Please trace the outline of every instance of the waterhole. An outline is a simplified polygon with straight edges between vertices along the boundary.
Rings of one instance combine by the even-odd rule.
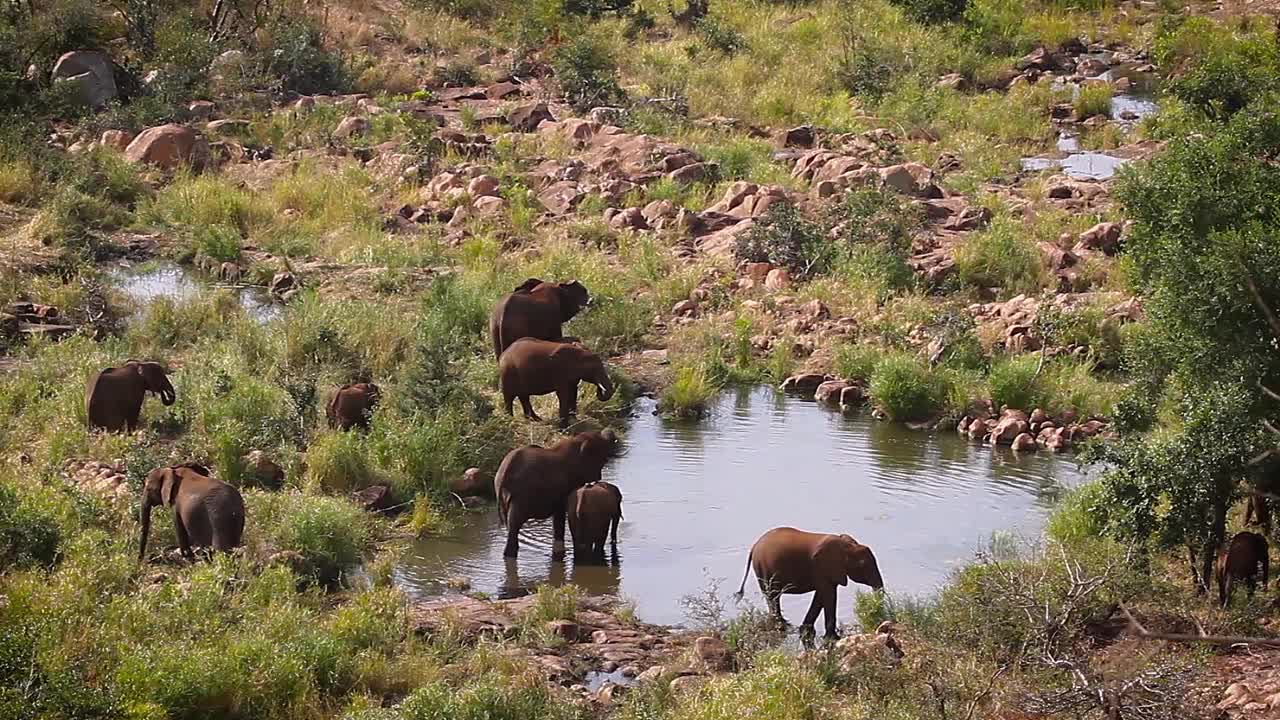
[[[953,433],[926,433],[862,417],[848,417],[761,386],[728,392],[716,400],[708,417],[697,423],[664,420],[652,414],[652,403],[642,404],[627,430],[625,455],[606,468],[605,475],[625,493],[618,549],[607,565],[575,564],[571,547],[565,563],[551,561],[551,521],[527,524],[521,534],[519,561],[507,564],[502,556],[505,534],[493,511],[471,516],[450,536],[418,541],[396,570],[398,584],[413,596],[447,594],[446,581],[461,577],[469,579],[472,590],[498,597],[522,594],[539,584],[575,583],[591,594],[617,594],[635,603],[638,616],[649,623],[679,624],[688,620],[681,598],[706,591],[711,581],[719,581],[718,596],[730,614],[753,540],[770,528],[788,525],[807,530],[848,533],[874,549],[889,592],[922,595],[935,591],[953,569],[965,563],[998,532],[1034,538],[1064,488],[1078,484],[1084,476],[1068,456],[1021,454],[968,442]],[[805,613],[809,596],[784,596],[784,611],[794,623]],[[843,591],[839,612],[841,622],[851,621],[852,592]],[[754,579],[747,581],[749,602],[764,606]]]
[[[228,285],[210,283],[197,278],[188,269],[171,262],[151,262],[140,265],[121,267],[108,273],[121,291],[137,304],[142,311],[156,298],[165,297],[177,302],[187,300],[199,294],[203,288],[222,287],[233,293],[249,316],[261,322],[268,322],[280,316],[280,306],[273,303],[266,289],[258,286]]]

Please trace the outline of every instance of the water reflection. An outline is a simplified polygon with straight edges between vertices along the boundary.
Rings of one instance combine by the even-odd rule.
[[[215,286],[196,279],[186,268],[170,262],[154,262],[136,266],[123,267],[109,272],[108,276],[114,281],[122,292],[131,299],[143,310],[155,299],[165,297],[175,301],[187,300],[199,294],[203,289]],[[280,317],[280,306],[273,303],[267,289],[256,286],[223,286],[218,286],[234,294],[249,316],[264,323]]]
[[[954,566],[964,562],[998,530],[1028,536],[1037,534],[1061,486],[1078,483],[1080,475],[1071,459],[1046,455],[1015,456],[1006,450],[974,445],[952,433],[929,434],[863,418],[847,418],[808,402],[778,395],[771,388],[743,388],[722,395],[704,422],[669,421],[652,415],[652,404],[642,407],[628,429],[625,455],[606,470],[606,478],[620,486],[625,497],[616,563],[580,564],[551,561],[551,522],[529,523],[521,531],[522,552],[516,562],[501,557],[505,537],[493,511],[473,516],[450,537],[419,541],[397,569],[397,581],[411,594],[426,596],[444,593],[450,577],[469,577],[473,589],[493,595],[514,595],[542,583],[577,583],[589,592],[619,594],[636,602],[639,617],[651,622],[680,623],[684,618],[679,599],[706,587],[707,577],[722,579],[720,591],[726,606],[742,575],[750,545],[765,530],[786,524],[810,530],[847,532],[874,548],[890,592],[919,594],[933,591]],[[784,612],[797,621],[808,605],[808,596],[785,596]],[[848,620],[852,592],[842,595],[841,620]],[[752,581],[747,584],[754,603],[762,602]]]

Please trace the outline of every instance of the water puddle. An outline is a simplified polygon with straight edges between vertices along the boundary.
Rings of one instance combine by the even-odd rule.
[[[108,276],[117,284],[118,288],[144,310],[155,298],[166,297],[177,302],[190,299],[206,289],[214,287],[226,289],[234,294],[249,316],[262,323],[269,322],[280,317],[281,307],[273,302],[266,288],[255,286],[216,284],[199,279],[186,268],[171,262],[151,262],[136,266],[128,266],[107,272]]]
[[[1072,153],[1062,159],[1035,157],[1022,159],[1022,169],[1026,171],[1039,171],[1058,168],[1074,179],[1091,179],[1104,180],[1113,177],[1120,168],[1130,160],[1098,152],[1087,151]]]
[[[604,471],[625,493],[618,551],[603,565],[580,564],[551,562],[551,521],[525,525],[518,562],[507,563],[502,556],[505,534],[493,511],[471,516],[452,536],[422,540],[412,546],[395,573],[398,584],[413,596],[446,595],[448,578],[469,577],[473,589],[495,597],[518,594],[535,585],[575,583],[591,594],[616,594],[635,602],[638,616],[649,623],[677,624],[688,620],[680,599],[707,589],[710,578],[720,580],[718,597],[730,613],[751,543],[768,528],[789,525],[809,530],[847,532],[874,549],[890,592],[922,595],[936,590],[953,569],[964,564],[997,532],[1035,538],[1063,487],[1078,484],[1083,477],[1069,457],[1040,454],[1017,456],[1006,450],[972,444],[952,433],[925,434],[867,418],[850,418],[764,387],[727,391],[715,402],[711,415],[701,423],[670,422],[651,415],[652,403],[642,407],[628,429],[625,454]],[[809,596],[784,596],[784,611],[795,622],[804,614]],[[851,620],[852,591],[841,595],[841,621]],[[754,605],[764,605],[753,579],[747,596]]]
[[[594,671],[587,672],[582,683],[589,692],[595,692],[607,683],[623,687],[630,687],[636,684],[636,680],[634,676],[624,674],[622,667],[612,672]]]

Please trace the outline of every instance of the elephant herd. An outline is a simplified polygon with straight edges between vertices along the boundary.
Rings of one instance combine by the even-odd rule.
[[[618,525],[622,518],[622,492],[602,477],[603,468],[619,450],[619,438],[610,430],[572,433],[547,447],[528,445],[508,451],[493,478],[499,518],[507,533],[504,557],[514,559],[519,553],[518,532],[527,521],[552,519],[554,540],[553,559],[563,559],[566,524],[573,536],[575,559],[603,559],[606,541],[616,547]],[[490,329],[498,370],[498,384],[509,415],[517,398],[527,419],[540,420],[529,401],[532,395],[557,394],[561,427],[575,414],[579,382],[595,384],[599,399],[608,400],[615,390],[604,361],[575,338],[564,337],[561,327],[591,303],[587,288],[579,282],[549,283],[531,277],[502,299],[491,312]],[[826,636],[836,636],[836,588],[852,580],[879,590],[884,587],[873,552],[847,535],[818,534],[784,527],[767,531],[749,550],[747,574],[754,572],[774,616],[781,622],[780,594],[815,594],[800,631],[811,636],[819,612],[824,615]],[[193,559],[193,547],[227,551],[241,544],[245,520],[244,502],[236,488],[212,477],[205,466],[191,463],[152,470],[143,489],[139,560],[145,559],[152,508],[161,505],[172,508],[181,553]],[[167,406],[175,401],[176,393],[159,363],[130,360],[120,368],[107,368],[90,379],[85,399],[89,429],[135,431],[146,392],[154,393]],[[382,393],[373,383],[353,383],[337,389],[326,408],[327,423],[334,429],[366,428]]]

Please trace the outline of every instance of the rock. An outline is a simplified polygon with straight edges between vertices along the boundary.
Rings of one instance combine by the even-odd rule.
[[[606,661],[601,664],[600,668],[600,672],[607,674],[610,674],[614,672],[618,669],[617,663],[610,661]]]
[[[579,640],[581,629],[577,623],[566,620],[553,620],[546,623],[546,629],[552,636],[560,638],[569,643],[574,643]]]
[[[1102,222],[1080,234],[1079,239],[1080,246],[1090,250],[1098,250],[1109,256],[1117,254],[1119,247],[1119,242],[1122,231],[1122,224],[1114,222]]]
[[[202,100],[198,100],[190,103],[187,108],[188,117],[194,120],[203,121],[210,119],[214,115],[215,106],[213,102]]]
[[[507,122],[515,132],[531,133],[537,130],[539,125],[544,121],[555,121],[546,103],[536,102],[518,105],[512,108],[507,115]]]
[[[474,198],[486,196],[494,196],[498,195],[499,181],[495,176],[485,174],[473,178],[468,185],[467,190],[470,195]]]
[[[931,169],[920,163],[909,162],[903,164],[886,167],[879,170],[879,177],[884,186],[906,195],[925,198],[938,198],[942,196],[941,192],[933,182],[933,174]]]
[[[99,144],[105,147],[111,147],[121,151],[125,150],[134,138],[133,134],[127,131],[116,129],[103,131]]]
[[[648,225],[644,218],[642,209],[635,207],[623,209],[607,216],[609,226],[616,230],[632,229],[639,230],[648,229]]]
[[[270,293],[282,299],[286,299],[299,289],[300,285],[295,275],[291,272],[287,271],[283,271],[275,274],[272,279],[269,287]]]
[[[206,130],[211,133],[217,135],[234,135],[248,130],[250,126],[249,121],[238,119],[223,119],[210,122],[206,125]]]
[[[575,182],[571,181],[560,181],[538,194],[538,199],[549,212],[558,215],[564,215],[570,213],[584,195]]]
[[[789,272],[783,268],[774,268],[768,272],[765,281],[765,288],[772,291],[783,291],[789,289],[791,285],[791,280]]]
[[[493,215],[501,212],[508,207],[507,201],[503,198],[495,196],[483,196],[476,199],[472,204],[473,209],[480,215]]]
[[[472,467],[466,470],[462,475],[450,483],[450,491],[461,497],[490,497],[493,493],[493,487],[492,478],[484,474],[477,468]]]
[[[813,148],[816,142],[816,135],[812,126],[808,125],[804,125],[780,131],[775,135],[775,145],[780,148]]]
[[[841,404],[844,390],[850,386],[850,382],[843,380],[832,380],[821,383],[815,390],[814,398],[817,402],[832,405]]]
[[[388,485],[378,484],[363,489],[353,493],[352,499],[365,510],[371,512],[384,512],[393,506],[393,501],[391,489]]]
[[[952,73],[940,77],[935,85],[940,88],[946,88],[958,91],[963,91],[967,88],[968,84],[963,75],[956,73]]]
[[[366,134],[370,127],[369,120],[363,116],[353,115],[345,118],[341,121],[333,132],[335,138],[345,139],[362,136]]]
[[[125,151],[125,158],[131,162],[153,165],[166,170],[173,170],[182,165],[187,165],[195,169],[202,169],[209,159],[209,146],[203,135],[185,126],[174,124],[167,124],[146,129],[130,142]]]
[[[655,665],[648,668],[636,676],[636,681],[640,684],[645,684],[659,680],[666,673],[666,668],[661,665]]]
[[[839,398],[840,406],[842,412],[849,412],[861,406],[866,401],[866,396],[862,387],[857,385],[848,385],[841,390]]]
[[[685,675],[674,678],[670,683],[670,689],[673,694],[677,694],[696,691],[704,685],[707,679],[705,677],[696,675]]]
[[[825,382],[832,379],[825,375],[810,373],[805,373],[791,376],[785,379],[779,388],[785,392],[792,392],[805,395],[811,395],[816,392],[817,388]]]
[[[1029,417],[1029,422],[1034,425],[1045,423],[1049,419],[1047,414],[1042,408],[1035,408]]]
[[[1016,437],[1028,431],[1029,425],[1025,414],[1017,410],[1006,410],[991,432],[990,441],[994,444],[1011,444]]]
[[[699,307],[698,303],[692,300],[683,300],[676,303],[672,310],[672,314],[678,317],[697,317],[699,311]]]
[[[242,459],[248,473],[260,486],[270,489],[278,489],[283,485],[285,478],[285,471],[264,452],[256,449],[246,454]]]
[[[628,114],[625,108],[608,106],[594,107],[588,112],[587,117],[590,122],[597,123],[602,126],[610,125],[615,126],[621,126],[625,121]]]
[[[624,678],[636,678],[640,673],[639,669],[633,665],[629,665],[621,668],[620,673]]]
[[[625,693],[626,688],[622,686],[606,682],[597,691],[594,698],[596,703],[603,704],[610,704],[614,702],[616,698]]]
[[[986,225],[991,219],[991,211],[984,207],[967,207],[959,213],[948,218],[943,225],[944,230],[959,232],[976,230]]]
[[[801,316],[808,321],[812,322],[816,322],[830,318],[830,312],[826,305],[820,300],[815,298],[804,304],[799,310]]]
[[[298,99],[293,105],[294,111],[299,114],[304,114],[309,112],[315,108],[315,99],[311,97],[305,96]]]
[[[55,64],[51,76],[54,83],[75,84],[77,100],[84,105],[94,109],[101,109],[117,97],[118,91],[114,78],[113,65],[109,57],[102,53],[94,51],[73,51],[62,54]]]
[[[1037,448],[1036,438],[1027,432],[1023,432],[1015,437],[1011,444],[1011,449],[1017,452],[1024,452],[1035,451]]]
[[[244,51],[232,49],[221,53],[210,65],[210,72],[217,77],[223,77],[227,72],[241,68],[247,59]]]
[[[756,262],[754,263],[746,263],[743,268],[743,272],[744,276],[753,280],[756,285],[764,285],[769,274],[773,267],[769,262]]]
[[[700,664],[710,672],[726,672],[732,670],[734,666],[733,653],[724,641],[716,637],[708,636],[703,636],[696,639],[694,645],[694,651],[699,660]]]

